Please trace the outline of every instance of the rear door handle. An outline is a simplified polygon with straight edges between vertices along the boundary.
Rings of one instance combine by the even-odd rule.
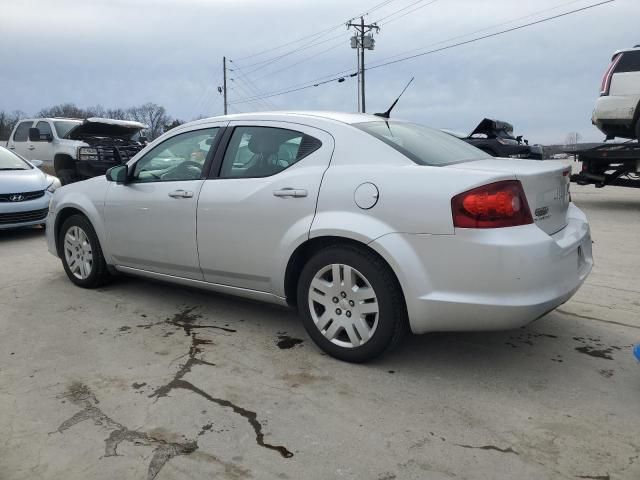
[[[32,145],[28,147],[28,150],[34,150],[35,148],[36,147]]]
[[[191,191],[180,190],[176,190],[169,193],[168,195],[173,198],[192,198],[195,194]]]
[[[13,145],[9,147],[9,149],[14,150],[15,150],[16,147]]]
[[[288,197],[297,198],[306,197],[308,194],[307,190],[303,189],[283,188],[284,189],[277,190],[273,192],[273,195],[277,197],[287,198]]]

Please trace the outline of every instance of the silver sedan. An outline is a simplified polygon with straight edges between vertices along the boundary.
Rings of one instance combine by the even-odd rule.
[[[480,330],[514,328],[527,324],[568,300],[584,281],[593,266],[589,225],[583,213],[570,201],[568,168],[560,162],[518,161],[489,157],[483,152],[447,134],[416,124],[366,115],[319,112],[298,112],[233,115],[195,121],[170,131],[146,147],[127,164],[112,168],[105,176],[63,187],[55,193],[46,224],[49,250],[60,258],[70,280],[81,287],[98,287],[120,272],[223,292],[296,307],[309,334],[321,349],[340,359],[357,362],[372,359],[399,342],[406,331]]]

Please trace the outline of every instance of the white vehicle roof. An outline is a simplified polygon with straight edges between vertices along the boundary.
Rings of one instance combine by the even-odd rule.
[[[622,53],[633,51],[639,51],[640,49],[640,44],[639,46],[635,46],[631,48],[629,48],[617,50],[613,53],[612,58],[616,56],[617,54]]]
[[[383,118],[372,114],[352,113],[329,111],[268,111],[266,112],[261,112],[234,114],[223,116],[212,117],[189,122],[189,124],[205,123],[214,120],[266,120],[270,119],[277,120],[281,120],[290,119],[298,117],[307,117],[320,118],[337,121],[343,123],[350,124],[383,120]]]

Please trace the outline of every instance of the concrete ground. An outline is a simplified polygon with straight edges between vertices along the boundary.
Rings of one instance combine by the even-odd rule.
[[[497,333],[437,334],[409,338],[396,352],[368,365],[349,365],[322,354],[308,339],[293,311],[204,292],[125,277],[102,289],[87,292],[69,283],[58,260],[47,253],[42,229],[0,232],[0,479],[189,479],[193,478],[260,479],[517,479],[640,479],[640,367],[632,358],[631,345],[640,341],[640,191],[572,186],[574,201],[587,212],[592,224],[596,267],[585,285],[569,303],[524,329]]]

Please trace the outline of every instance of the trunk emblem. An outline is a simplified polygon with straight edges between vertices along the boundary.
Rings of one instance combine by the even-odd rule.
[[[545,206],[546,207],[541,207],[536,209],[535,212],[536,217],[541,217],[547,214],[549,210],[549,207]]]
[[[9,197],[9,200],[12,202],[19,202],[24,200],[24,196],[20,194],[14,194]]]

